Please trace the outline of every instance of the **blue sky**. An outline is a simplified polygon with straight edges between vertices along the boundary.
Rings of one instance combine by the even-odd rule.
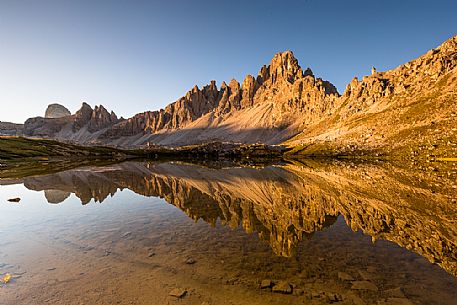
[[[290,49],[294,52],[302,67],[311,67],[316,75],[334,83],[341,93],[352,77],[368,74],[373,65],[380,71],[390,69],[419,56],[457,33],[457,1],[388,1],[319,1],[315,0],[265,1],[131,1],[0,0],[0,121],[22,122],[29,117],[43,115],[47,104],[58,102],[75,112],[83,100],[92,105],[101,104],[125,117],[147,110],[156,110],[177,99],[196,84],[201,86],[214,79],[219,83],[235,78],[241,82],[246,74],[256,75],[263,64],[267,64],[275,53]]]

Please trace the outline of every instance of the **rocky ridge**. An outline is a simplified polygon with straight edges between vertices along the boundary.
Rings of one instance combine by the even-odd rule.
[[[271,144],[279,143],[298,133],[304,125],[320,121],[336,107],[339,94],[335,87],[330,83],[314,76],[310,69],[303,71],[291,51],[275,54],[270,64],[262,67],[257,77],[248,75],[241,84],[234,79],[227,84],[223,81],[219,89],[214,81],[200,89],[196,86],[177,101],[158,111],[150,111],[138,114],[126,120],[118,120],[112,112],[110,116],[102,106],[93,110],[86,104],[74,115],[66,119],[58,118],[54,119],[38,118],[29,119],[25,125],[25,135],[61,138],[73,140],[83,144],[95,142],[102,144],[112,144],[124,146],[138,146],[147,143],[176,146],[201,143],[215,140],[248,143],[261,142]],[[61,132],[68,123],[72,124],[71,132]],[[78,132],[85,127],[86,133]]]
[[[374,68],[372,75],[366,76],[361,80],[354,78],[341,96],[340,106],[328,120],[305,129],[302,133],[288,141],[289,146],[303,146],[303,154],[343,154],[355,151],[373,151],[400,157],[457,156],[457,128],[457,107],[454,101],[457,97],[457,35],[418,58],[389,71],[377,72]]]
[[[270,144],[276,144],[297,133],[304,124],[319,121],[334,108],[338,95],[336,88],[331,83],[315,77],[309,68],[303,72],[292,52],[289,51],[275,55],[269,66],[263,66],[257,77],[248,75],[241,84],[233,79],[227,84],[223,81],[219,89],[214,81],[200,89],[196,86],[177,101],[160,110],[138,114],[119,124],[111,126],[100,138],[106,141],[118,141],[118,143],[128,143],[132,141],[121,137],[138,137],[133,143],[142,144],[148,142],[165,145],[180,145],[195,144],[215,140],[248,143],[262,142]]]
[[[44,117],[37,117],[28,119],[24,125],[24,135],[29,136],[49,138],[54,138],[60,140],[71,141],[81,143],[89,144],[97,138],[97,133],[115,124],[119,123],[122,119],[118,119],[114,112],[109,112],[102,106],[96,106],[93,110],[91,106],[84,102],[79,110],[75,114],[54,118]]]
[[[114,113],[108,113],[102,105],[93,109],[85,103],[75,115],[56,119],[36,118],[27,120],[23,131],[26,136],[48,137],[88,144],[113,145],[123,147],[139,147],[147,145],[179,146],[217,141],[252,144],[256,143],[275,144],[284,143],[295,148],[294,153],[309,155],[374,154],[404,158],[457,157],[457,128],[457,107],[453,101],[457,98],[457,35],[418,58],[389,71],[379,72],[373,69],[372,74],[361,79],[354,78],[341,96],[330,82],[315,77],[310,68],[303,71],[291,50],[276,54],[268,65],[263,66],[256,77],[248,74],[241,84],[235,80],[217,86],[215,80],[202,88],[196,86],[175,102],[160,110],[141,113],[125,120],[117,118]]]
[[[0,135],[3,136],[12,136],[21,135],[23,131],[23,124],[18,124],[7,122],[1,122],[0,120]]]

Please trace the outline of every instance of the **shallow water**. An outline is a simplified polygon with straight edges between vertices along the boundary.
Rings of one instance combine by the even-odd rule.
[[[175,162],[161,163],[127,162],[103,167],[85,167],[42,176],[0,180],[0,275],[11,274],[13,279],[0,287],[0,304],[339,304],[454,304],[457,299],[457,211],[453,171],[413,171],[388,164],[319,163],[278,165],[259,168],[229,167],[212,168]],[[169,295],[175,289],[186,294],[180,298]],[[20,203],[10,203],[7,199],[21,197]],[[261,281],[272,283],[261,289]]]

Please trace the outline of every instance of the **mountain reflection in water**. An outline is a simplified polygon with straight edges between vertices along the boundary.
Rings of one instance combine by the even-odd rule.
[[[290,164],[260,168],[240,167],[214,168],[174,162],[158,163],[127,162],[106,167],[79,168],[49,175],[19,179],[7,183],[23,183],[29,190],[44,191],[49,203],[56,204],[62,202],[73,193],[85,204],[91,201],[102,202],[109,196],[113,196],[118,190],[128,189],[140,195],[160,197],[180,209],[197,222],[199,218],[214,226],[218,220],[224,225],[234,228],[241,226],[248,233],[256,232],[260,238],[268,242],[278,256],[293,257],[299,242],[304,239],[311,239],[314,233],[334,224],[339,215],[343,216],[348,226],[354,231],[361,230],[372,237],[373,241],[380,239],[392,241],[402,247],[417,253],[440,266],[452,275],[457,276],[457,210],[455,206],[455,188],[444,180],[435,179],[425,172],[414,172],[388,164],[379,165],[346,163],[316,164]]]

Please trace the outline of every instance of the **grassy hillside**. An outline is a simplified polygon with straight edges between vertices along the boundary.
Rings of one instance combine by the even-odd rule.
[[[119,158],[124,157],[127,155],[125,151],[107,147],[87,147],[63,143],[53,140],[35,139],[31,139],[20,137],[0,137],[0,160],[4,162],[9,160],[22,159],[26,158],[40,160],[46,160],[46,158],[67,158],[90,157],[101,158],[99,157]]]

